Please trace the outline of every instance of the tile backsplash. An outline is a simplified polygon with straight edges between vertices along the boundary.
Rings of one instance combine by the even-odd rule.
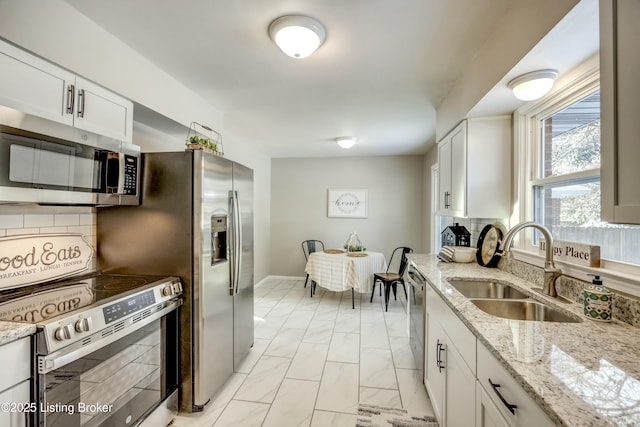
[[[439,228],[436,242],[440,242],[440,233],[447,227],[456,223],[464,226],[471,234],[470,246],[474,248],[478,246],[478,239],[482,230],[486,225],[493,224],[499,224],[503,225],[505,230],[509,227],[505,225],[509,223],[506,219],[496,218],[458,218],[442,216],[437,217],[436,227]],[[438,245],[437,249],[440,249]]]
[[[477,248],[477,242],[481,233],[485,226],[491,224],[501,226],[504,232],[509,228],[505,225],[509,223],[504,219],[470,219],[470,226],[469,230],[471,234],[471,245]]]
[[[636,327],[640,327],[640,298],[635,296],[620,292],[614,290],[613,307],[613,318]],[[523,279],[542,287],[544,274],[542,268],[511,258],[500,260],[499,268],[509,272]],[[581,304],[584,302],[583,289],[589,282],[563,275],[557,280],[557,290],[560,295]],[[466,227],[471,234],[471,246],[476,247],[479,236],[484,227],[489,224],[504,225],[503,232],[508,229],[508,219],[494,219],[478,218],[474,219],[456,218],[450,218],[451,223],[457,222]]]
[[[636,327],[640,327],[640,298],[623,293],[614,291],[612,304],[613,318]],[[542,268],[511,258],[505,258],[500,261],[498,268],[506,271],[516,276],[542,287],[544,278],[544,273]],[[556,286],[558,294],[568,299],[582,304],[584,302],[583,293],[583,289],[590,283],[565,275],[561,275],[558,279]]]
[[[19,235],[25,235],[59,233],[77,233],[83,235],[86,241],[90,243],[95,252],[97,248],[97,233],[95,208],[88,207],[26,206],[0,206],[0,238]],[[96,267],[95,258],[91,269]]]

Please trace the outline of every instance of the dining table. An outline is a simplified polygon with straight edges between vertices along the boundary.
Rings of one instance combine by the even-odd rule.
[[[305,270],[312,282],[311,296],[313,296],[314,284],[331,291],[338,292],[352,290],[352,307],[354,306],[353,297],[354,292],[366,293],[371,292],[374,273],[386,272],[387,264],[383,253],[370,251],[358,252],[348,252],[338,249],[326,249],[328,250],[314,252],[310,254],[306,264]]]

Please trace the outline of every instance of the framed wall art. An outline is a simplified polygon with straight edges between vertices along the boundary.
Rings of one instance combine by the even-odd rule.
[[[367,199],[368,191],[365,189],[328,189],[327,208],[327,217],[346,218],[367,218]]]

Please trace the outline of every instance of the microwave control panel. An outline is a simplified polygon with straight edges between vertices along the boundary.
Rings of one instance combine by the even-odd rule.
[[[121,194],[128,195],[136,195],[137,191],[138,160],[138,158],[134,156],[128,155],[124,155],[124,174],[123,193]]]

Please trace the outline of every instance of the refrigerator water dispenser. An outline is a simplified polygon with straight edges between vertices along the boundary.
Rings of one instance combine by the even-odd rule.
[[[212,215],[211,220],[211,230],[212,236],[211,240],[212,244],[212,265],[227,261],[227,215]]]

